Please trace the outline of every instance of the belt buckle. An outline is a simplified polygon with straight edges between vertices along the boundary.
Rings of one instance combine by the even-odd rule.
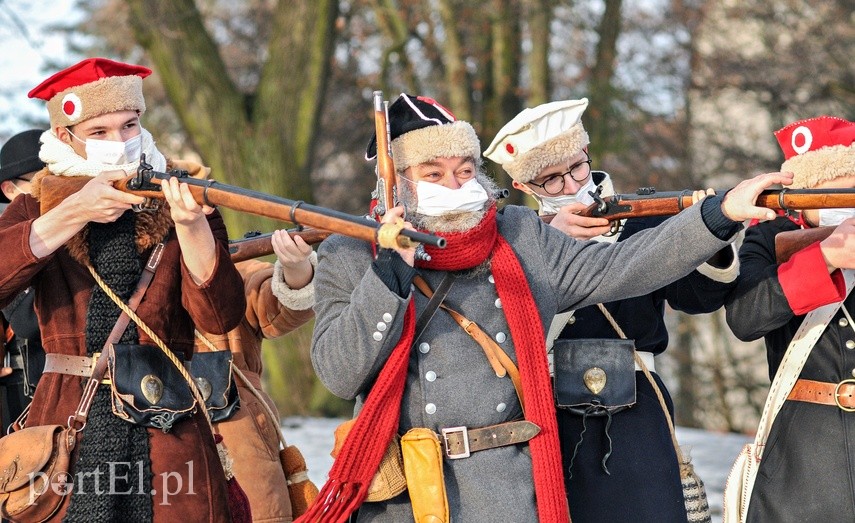
[[[466,426],[460,426],[458,427],[451,427],[442,429],[441,432],[444,443],[446,457],[452,460],[466,458],[470,457],[471,454],[469,445],[468,430]],[[462,434],[463,446],[463,451],[458,453],[452,453],[449,448],[448,439],[449,434],[454,434],[458,433]]]
[[[855,384],[855,379],[845,379],[838,383],[835,388],[834,393],[834,400],[837,407],[846,412],[855,412],[855,408],[851,407],[846,407],[842,405],[839,399],[841,395],[839,391],[843,385],[848,383]]]

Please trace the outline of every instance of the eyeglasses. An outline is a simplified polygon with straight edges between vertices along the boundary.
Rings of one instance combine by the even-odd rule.
[[[561,194],[565,186],[565,177],[569,175],[574,181],[580,184],[588,179],[591,173],[591,160],[586,152],[586,159],[571,166],[569,170],[561,174],[556,174],[549,176],[543,183],[527,182],[530,184],[539,187],[549,195],[557,195]]]

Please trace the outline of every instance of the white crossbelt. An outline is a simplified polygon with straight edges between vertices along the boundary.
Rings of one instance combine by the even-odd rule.
[[[654,359],[654,355],[652,352],[636,351],[636,353],[639,357],[644,363],[647,368],[650,372],[655,372]],[[635,371],[641,371],[641,368],[636,361],[635,366]]]

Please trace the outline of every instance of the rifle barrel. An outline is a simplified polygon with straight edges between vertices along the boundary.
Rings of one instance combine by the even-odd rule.
[[[647,187],[633,194],[617,194],[605,197],[579,212],[580,216],[606,218],[612,221],[635,217],[669,216],[677,214],[692,205],[692,190],[659,192]],[[775,210],[794,211],[828,208],[855,208],[855,188],[825,189],[784,189],[769,189],[762,191],[756,200],[754,205]],[[555,215],[545,215],[541,217],[544,222],[549,223]],[[724,195],[729,189],[715,192]]]
[[[177,175],[182,183],[187,183],[193,196],[198,202],[213,206],[219,205],[235,210],[293,223],[330,231],[376,243],[380,224],[370,218],[352,215],[338,211],[239,187],[220,183],[213,180],[204,180],[146,169],[140,168],[144,178],[158,184]],[[417,231],[402,229],[399,234],[413,241],[444,248],[446,243],[445,238]],[[132,179],[127,182],[127,191],[134,192],[142,189],[143,195],[150,195]]]

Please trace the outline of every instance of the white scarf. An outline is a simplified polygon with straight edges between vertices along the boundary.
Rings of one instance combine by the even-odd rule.
[[[71,146],[59,140],[52,130],[47,130],[40,136],[41,146],[39,156],[53,174],[64,176],[98,176],[103,172],[121,170],[131,174],[135,173],[139,165],[139,161],[120,165],[109,165],[87,160],[78,155]],[[166,159],[156,148],[152,135],[145,129],[141,127],[142,143],[142,151],[145,155],[146,162],[152,166],[155,171],[164,171],[166,167]]]

